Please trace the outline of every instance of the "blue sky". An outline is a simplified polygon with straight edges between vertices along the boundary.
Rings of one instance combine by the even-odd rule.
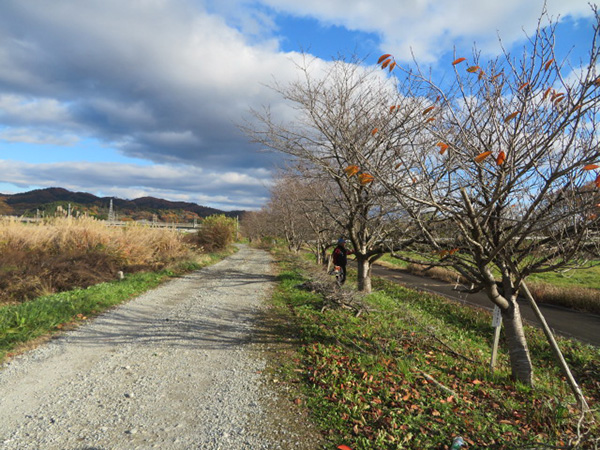
[[[540,0],[302,0],[140,0],[124,2],[120,0],[2,0],[0,14],[0,193],[13,193],[54,186],[101,195],[132,199],[143,196],[153,196],[175,201],[188,201],[225,210],[259,208],[267,201],[270,177],[281,156],[261,151],[239,131],[238,125],[248,118],[250,109],[272,104],[275,110],[281,100],[264,85],[275,79],[282,84],[296,75],[292,62],[302,51],[327,61],[336,56],[356,54],[372,65],[381,53],[393,53],[399,63],[408,63],[413,52],[418,61],[442,77],[455,53],[470,57],[474,42],[486,58],[499,54],[498,35],[507,48],[517,50],[525,43],[525,33],[533,33],[544,3]],[[557,50],[563,55],[572,48],[572,60],[586,51],[591,36],[592,14],[588,0],[547,0],[548,14],[560,19],[557,29]]]

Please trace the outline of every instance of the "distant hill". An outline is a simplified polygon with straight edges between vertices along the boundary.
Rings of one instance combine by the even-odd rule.
[[[109,210],[110,200],[113,199],[113,210],[119,219],[144,220],[151,220],[155,218],[161,221],[189,221],[217,214],[223,214],[230,217],[242,216],[243,211],[224,211],[188,202],[174,202],[151,197],[144,197],[133,200],[127,200],[111,197],[100,197],[84,192],[73,192],[62,188],[54,187],[15,194],[0,194],[0,214],[35,217],[38,213],[47,217],[52,216],[66,214],[70,205],[72,214],[76,216],[85,214],[102,219],[107,219]]]

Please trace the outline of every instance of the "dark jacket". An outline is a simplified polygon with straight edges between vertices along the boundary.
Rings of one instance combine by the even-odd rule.
[[[339,266],[345,267],[347,264],[347,255],[354,253],[351,251],[339,245],[334,249],[333,254],[333,261],[334,265]]]

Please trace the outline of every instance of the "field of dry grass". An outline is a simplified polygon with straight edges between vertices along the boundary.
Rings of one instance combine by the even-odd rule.
[[[13,220],[0,220],[0,304],[18,303],[38,296],[71,289],[75,287],[83,288],[101,282],[116,279],[118,272],[130,273],[145,270],[157,270],[190,257],[190,249],[182,235],[174,230],[151,228],[133,224],[125,227],[109,227],[106,223],[89,218],[75,219],[52,219],[38,224],[26,224]]]

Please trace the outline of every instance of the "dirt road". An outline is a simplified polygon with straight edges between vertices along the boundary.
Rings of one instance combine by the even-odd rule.
[[[315,449],[317,437],[288,415],[290,406],[276,395],[271,382],[263,372],[266,364],[264,353],[272,343],[269,335],[256,326],[274,281],[270,273],[270,256],[265,252],[241,246],[238,253],[215,265],[163,285],[73,331],[15,359],[0,369],[0,448],[5,449],[202,449]]]

